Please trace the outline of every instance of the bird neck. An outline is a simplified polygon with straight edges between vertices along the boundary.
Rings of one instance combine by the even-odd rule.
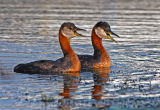
[[[80,62],[79,58],[78,57],[72,48],[70,44],[70,39],[69,39],[66,37],[60,32],[59,33],[59,41],[61,46],[62,52],[63,50],[64,58],[65,58],[70,61],[71,61],[71,66],[72,64],[71,70],[71,72],[73,68],[73,71],[80,71],[81,66],[79,65],[81,65]]]
[[[75,54],[75,53],[70,44],[70,39],[69,39],[66,37],[60,32],[59,33],[59,41],[61,46],[62,52],[63,50],[64,57],[68,55],[70,55]]]
[[[102,43],[102,38],[98,37],[95,32],[95,29],[93,29],[92,32],[92,43],[94,50],[94,58],[99,59],[102,61],[106,61],[107,59],[107,61],[111,59],[110,58],[107,52]]]

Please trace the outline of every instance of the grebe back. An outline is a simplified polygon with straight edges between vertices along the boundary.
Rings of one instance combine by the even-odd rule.
[[[73,23],[67,22],[62,24],[59,30],[59,39],[60,45],[64,55],[64,57],[59,59],[55,61],[49,60],[44,60],[36,61],[24,64],[20,64],[18,65],[14,68],[14,72],[21,73],[30,73],[32,74],[37,73],[35,74],[41,73],[45,73],[62,72],[79,72],[81,69],[81,65],[78,57],[72,48],[70,44],[70,39],[76,36],[83,36],[76,31],[80,30],[84,30],[75,26]]]
[[[94,52],[93,56],[91,55],[78,55],[79,59],[80,59],[82,68],[104,68],[109,67],[111,66],[111,62],[110,57],[103,45],[102,42],[102,38],[106,38],[111,40],[117,43],[118,42],[114,40],[110,35],[112,34],[118,37],[119,37],[118,35],[111,31],[110,25],[106,22],[99,22],[93,27],[92,31],[92,35],[91,37],[93,48],[94,48]]]

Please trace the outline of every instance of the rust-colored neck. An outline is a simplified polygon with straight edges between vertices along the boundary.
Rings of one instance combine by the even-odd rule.
[[[98,59],[102,61],[110,61],[110,58],[107,52],[102,43],[102,38],[98,37],[95,32],[95,29],[93,29],[92,32],[92,43],[94,50],[94,58]]]
[[[60,32],[59,33],[59,41],[61,46],[62,52],[63,50],[64,57],[68,55],[75,54],[74,50],[72,49],[70,44],[70,40],[66,37]]]
[[[72,64],[70,65],[72,65],[70,69],[67,71],[80,71],[81,67],[80,61],[78,57],[72,48],[70,44],[70,39],[69,39],[62,34],[60,30],[59,32],[59,41],[61,46],[62,52],[63,50],[64,57],[67,57],[67,59],[71,61]],[[69,56],[69,59],[68,58]]]

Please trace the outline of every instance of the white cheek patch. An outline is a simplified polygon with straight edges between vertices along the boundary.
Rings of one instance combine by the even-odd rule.
[[[69,29],[66,27],[64,27],[61,32],[62,32],[63,35],[68,38],[71,38],[75,36],[73,31]]]
[[[103,30],[105,29],[103,29],[99,27],[95,29],[95,32],[97,36],[101,38],[105,38],[106,36],[106,32]]]

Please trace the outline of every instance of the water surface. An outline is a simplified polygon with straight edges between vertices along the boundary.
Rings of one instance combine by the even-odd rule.
[[[46,110],[55,109],[95,109],[102,108],[114,110],[115,109],[152,109],[160,109],[160,26],[160,0],[131,0],[133,1],[123,0],[119,1],[113,0],[68,0],[61,1],[51,0],[0,0],[0,110],[17,110],[22,109],[26,110],[31,109],[31,110],[42,109]],[[114,38],[120,43],[116,44],[109,40],[103,40],[104,47],[106,48],[111,58],[112,62],[111,70],[97,70],[90,72],[84,72],[74,75],[41,75],[37,74],[33,75],[16,73],[13,72],[13,67],[20,63],[25,63],[42,59],[55,60],[63,56],[58,40],[58,32],[60,25],[64,22],[73,22],[79,27],[88,30],[84,34],[89,37],[77,37],[71,40],[72,46],[77,54],[93,54],[93,50],[90,39],[91,30],[95,23],[102,20],[109,23],[114,32],[121,36],[121,38]]]

